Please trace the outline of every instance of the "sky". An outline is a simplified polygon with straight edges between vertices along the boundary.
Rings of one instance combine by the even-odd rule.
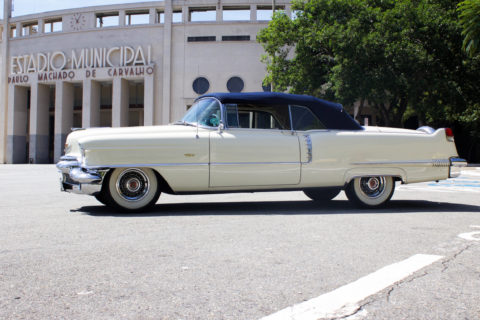
[[[124,3],[128,3],[149,2],[149,0],[78,0],[13,0],[13,9],[12,16],[19,16],[36,13],[73,8],[103,5]],[[2,5],[0,9],[0,17],[3,18],[3,1],[1,1]]]

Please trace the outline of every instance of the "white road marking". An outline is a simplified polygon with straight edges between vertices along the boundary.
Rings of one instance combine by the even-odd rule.
[[[466,240],[473,241],[480,241],[480,231],[475,231],[474,232],[462,233],[457,236]],[[474,228],[480,228],[480,226],[476,225],[472,225],[469,227]]]
[[[411,275],[417,271],[443,258],[443,256],[418,254],[405,260],[385,267],[356,281],[341,287],[335,290],[299,304],[286,308],[268,316],[264,317],[259,320],[314,320],[323,318],[344,316],[357,310],[359,302],[376,293]]]

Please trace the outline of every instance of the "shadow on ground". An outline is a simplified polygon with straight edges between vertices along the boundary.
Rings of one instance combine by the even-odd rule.
[[[163,204],[159,203],[149,210],[138,213],[123,213],[102,205],[94,206],[86,206],[76,209],[69,210],[72,212],[77,212],[95,216],[141,217],[166,216],[241,215],[309,215],[316,214],[320,215],[343,214],[384,214],[407,213],[430,212],[440,213],[445,212],[465,212],[480,213],[480,206],[440,202],[435,202],[420,200],[392,200],[385,207],[378,209],[361,209],[354,207],[346,200],[336,200],[323,203],[317,203],[313,201],[282,201],[260,202],[227,202],[175,203]]]

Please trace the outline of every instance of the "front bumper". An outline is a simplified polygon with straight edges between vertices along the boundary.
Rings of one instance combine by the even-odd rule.
[[[82,167],[81,162],[76,157],[66,156],[62,156],[56,166],[61,174],[60,182],[62,191],[80,194],[95,195],[100,192],[102,185],[103,179],[108,169],[87,169]]]
[[[457,177],[461,174],[461,170],[462,168],[467,166],[467,161],[464,159],[463,159],[455,157],[449,159],[450,164],[449,169],[449,178],[453,178]]]

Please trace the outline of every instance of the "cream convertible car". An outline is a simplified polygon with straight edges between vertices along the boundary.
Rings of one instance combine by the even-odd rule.
[[[64,191],[93,195],[103,204],[127,211],[140,211],[152,206],[156,203],[161,192],[176,194],[252,191],[301,190],[312,200],[323,201],[333,199],[342,189],[353,204],[366,207],[377,207],[386,203],[394,193],[395,182],[410,183],[445,179],[455,176],[466,162],[458,157],[451,129],[421,128],[417,130],[360,126],[345,112],[341,105],[306,96],[272,93],[249,93],[229,94],[219,93],[200,96],[181,121],[163,126],[112,128],[96,128],[74,131],[67,137],[65,154],[57,165],[62,174],[61,187]]]

